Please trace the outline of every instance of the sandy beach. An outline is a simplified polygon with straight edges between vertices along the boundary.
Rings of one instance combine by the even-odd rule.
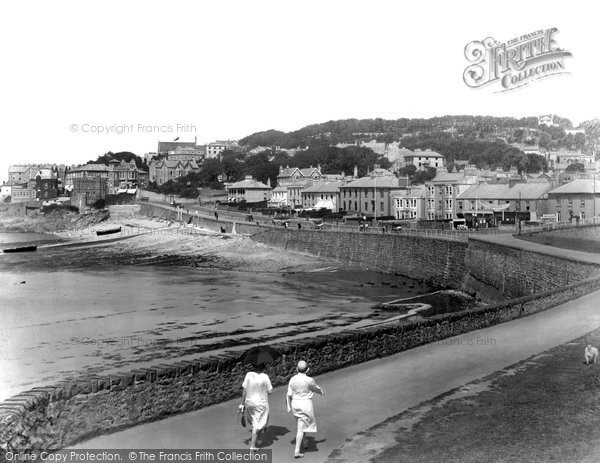
[[[0,401],[22,390],[79,377],[134,369],[178,359],[188,359],[217,354],[227,349],[329,332],[386,320],[394,315],[373,309],[380,303],[429,292],[432,288],[404,277],[338,268],[335,262],[322,260],[309,255],[284,251],[253,242],[248,236],[218,233],[145,218],[136,217],[119,221],[108,220],[82,228],[54,232],[61,242],[40,245],[36,253],[0,254],[0,298],[4,322],[0,330],[0,364],[6,373],[0,381]],[[95,230],[121,226],[121,233],[98,237]]]

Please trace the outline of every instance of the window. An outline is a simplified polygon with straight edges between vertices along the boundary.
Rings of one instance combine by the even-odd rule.
[[[580,205],[581,207],[585,207],[585,199],[586,198],[582,197],[580,199]]]
[[[368,203],[369,202],[365,201],[365,211],[368,211]]]
[[[583,211],[580,212],[580,217],[581,219],[585,219],[585,212]]]
[[[471,209],[475,209],[476,207],[476,201],[470,201],[471,205]]]
[[[458,204],[459,209],[462,210],[463,208],[463,202],[461,201],[459,201]]]
[[[382,202],[380,202],[380,211],[383,212],[384,212],[384,203]]]
[[[571,206],[572,206],[573,202],[573,200],[572,196],[569,196],[568,199],[568,205]]]

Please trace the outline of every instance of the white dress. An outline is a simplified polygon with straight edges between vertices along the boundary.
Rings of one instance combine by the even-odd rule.
[[[321,389],[312,378],[303,373],[298,373],[290,379],[287,395],[291,397],[291,407],[293,414],[297,417],[298,423],[298,430],[308,433],[313,433],[317,432],[317,426],[312,399],[314,392],[321,392]]]
[[[245,377],[242,387],[246,390],[245,411],[245,416],[248,423],[251,423],[254,430],[260,430],[268,425],[269,410],[268,395],[273,390],[269,377],[264,373],[248,372]]]

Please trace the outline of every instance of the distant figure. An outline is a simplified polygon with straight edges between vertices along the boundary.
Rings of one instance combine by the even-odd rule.
[[[286,228],[287,230],[288,226],[288,222],[284,222],[283,224],[285,229]]]
[[[246,422],[252,424],[252,434],[250,448],[251,451],[257,451],[256,443],[258,435],[268,424],[269,412],[268,394],[272,392],[273,388],[268,375],[264,373],[265,367],[263,364],[253,366],[254,371],[248,372],[245,377],[242,387],[243,387],[242,402],[238,408],[245,414]]]
[[[301,223],[298,223],[297,226],[298,230],[302,229],[301,228]]]
[[[214,215],[215,219],[218,220],[218,214],[215,210]]]
[[[590,363],[595,364],[599,353],[598,349],[588,344],[586,348],[585,349],[584,353],[586,364]]]
[[[317,433],[317,426],[312,399],[314,392],[324,395],[322,388],[317,385],[314,379],[306,375],[309,369],[306,361],[299,361],[296,368],[297,374],[290,379],[286,397],[288,414],[291,411],[297,419],[297,431],[294,458],[300,458],[305,455],[301,452],[302,441],[305,433]]]
[[[221,233],[225,233],[226,231],[224,227],[220,227],[220,231]]]

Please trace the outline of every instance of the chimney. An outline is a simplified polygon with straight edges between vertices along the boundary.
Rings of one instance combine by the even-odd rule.
[[[358,168],[355,164],[354,169],[354,177],[355,179],[358,178]]]
[[[270,189],[271,187],[271,181],[270,176],[267,180],[267,185]]]

